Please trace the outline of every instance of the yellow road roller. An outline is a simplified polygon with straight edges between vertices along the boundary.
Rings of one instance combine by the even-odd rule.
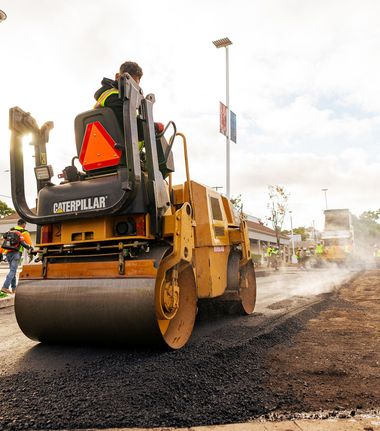
[[[123,104],[123,129],[110,108],[95,109],[79,114],[75,120],[76,155],[59,176],[61,183],[53,184],[53,167],[48,164],[46,149],[53,123],[48,122],[39,127],[31,115],[16,107],[10,109],[11,148],[10,153],[12,197],[16,212],[28,222],[37,225],[36,262],[23,266],[15,296],[15,311],[18,324],[27,337],[45,343],[96,343],[161,345],[174,349],[182,348],[191,336],[197,312],[198,301],[206,298],[247,314],[253,313],[256,297],[256,282],[245,219],[235,212],[229,200],[215,191],[190,179],[185,135],[177,132],[174,122],[170,122],[161,135],[156,135],[153,118],[154,94],[144,96],[142,90],[129,75],[125,74],[119,81],[119,95]],[[35,211],[28,206],[25,195],[22,137],[31,133],[35,156],[35,172],[38,196]],[[181,185],[172,185],[173,162],[172,147],[175,141],[183,143],[187,180]],[[162,136],[173,128],[168,141]],[[143,134],[144,150],[141,146],[140,128]]]

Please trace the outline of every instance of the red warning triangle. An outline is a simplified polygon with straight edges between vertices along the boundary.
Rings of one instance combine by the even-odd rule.
[[[85,170],[91,170],[118,165],[120,160],[121,153],[122,152],[114,148],[115,142],[100,122],[96,121],[87,125],[81,151],[79,158],[80,162]]]

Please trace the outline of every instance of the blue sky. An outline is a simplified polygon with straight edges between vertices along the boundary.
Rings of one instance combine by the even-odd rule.
[[[10,195],[7,175],[9,135],[7,128],[9,107],[17,105],[32,113],[40,124],[48,120],[56,122],[49,145],[50,159],[57,173],[70,161],[74,151],[73,121],[76,114],[92,107],[94,94],[103,76],[113,76],[121,62],[129,59],[139,62],[145,71],[141,84],[146,94],[152,92],[156,94],[155,119],[162,122],[173,120],[188,137],[191,173],[194,180],[213,186],[225,185],[225,139],[218,131],[219,102],[225,99],[225,60],[223,50],[216,50],[210,41],[227,36],[233,41],[230,51],[230,107],[238,116],[238,144],[231,145],[231,190],[233,195],[242,194],[246,210],[262,219],[266,215],[268,184],[281,184],[289,193],[294,225],[310,225],[314,219],[317,227],[322,227],[324,202],[323,188],[328,188],[328,207],[348,207],[356,214],[380,207],[378,188],[380,180],[379,140],[380,136],[380,27],[378,23],[380,5],[379,1],[245,0],[182,1],[74,0],[3,0],[0,5],[9,18],[0,24],[1,80],[3,87],[0,108],[0,141],[4,151],[0,161],[0,194]],[[177,147],[175,153],[179,181],[184,177],[181,153]],[[30,201],[34,191],[30,186]]]

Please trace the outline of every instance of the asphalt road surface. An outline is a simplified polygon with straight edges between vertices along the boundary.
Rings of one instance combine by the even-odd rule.
[[[255,315],[266,316],[271,316],[278,313],[290,312],[311,302],[319,295],[330,291],[353,275],[351,271],[342,269],[333,271],[324,269],[309,271],[301,271],[296,268],[287,268],[283,270],[273,273],[268,276],[257,278],[257,300],[255,310]],[[76,361],[83,361],[83,355],[95,356],[107,354],[103,351],[68,349],[63,355],[59,348],[60,353],[57,357],[54,353],[56,348],[50,347],[46,349],[46,356],[42,357],[34,353],[39,350],[39,343],[28,339],[21,331],[17,325],[13,306],[0,310],[0,360],[3,365],[0,375],[34,369],[58,368],[64,367],[68,359],[73,366]],[[196,325],[191,342],[194,346],[205,332],[211,332],[225,322],[213,321]],[[0,280],[2,280],[6,270],[1,267],[0,274]],[[260,317],[260,323],[264,323]]]
[[[136,350],[103,348],[48,346],[27,339],[18,328],[12,307],[0,309],[0,358],[2,366],[0,372],[0,429],[61,428],[97,428],[129,426],[184,426],[236,422],[242,419],[242,412],[249,417],[264,411],[270,401],[263,394],[262,380],[264,376],[260,370],[261,352],[291,334],[297,324],[288,325],[281,333],[266,337],[266,333],[286,316],[323,301],[324,296],[354,275],[349,270],[334,270],[330,269],[307,271],[288,269],[257,279],[258,291],[256,311],[252,316],[208,320],[199,318],[190,341],[184,349],[174,352],[159,352],[149,349]],[[247,396],[247,406],[239,399],[246,378],[244,372],[255,377],[254,389],[249,388],[250,396],[261,401],[255,402]],[[263,338],[258,339],[256,334],[263,334]],[[244,364],[238,362],[245,357]]]

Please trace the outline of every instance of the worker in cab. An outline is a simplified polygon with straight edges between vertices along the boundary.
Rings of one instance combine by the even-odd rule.
[[[323,243],[322,242],[318,242],[315,247],[315,251],[316,265],[318,267],[322,266],[323,260],[323,256],[325,252]]]
[[[378,268],[380,268],[380,246],[379,248],[377,244],[375,244],[374,247],[373,255],[375,266]]]
[[[26,221],[22,219],[18,219],[18,225],[10,229],[9,233],[15,232],[17,235],[16,239],[13,244],[10,240],[8,245],[4,245],[8,242],[6,239],[1,247],[6,250],[6,254],[7,260],[9,267],[9,272],[6,277],[3,286],[1,290],[4,293],[15,293],[16,287],[16,277],[17,269],[20,263],[24,249],[25,247],[29,252],[33,252],[33,247],[31,238],[29,233],[26,229]],[[4,235],[4,239],[8,233],[4,234]]]
[[[143,74],[143,70],[136,62],[126,61],[120,65],[119,71],[115,75],[115,79],[104,78],[101,82],[102,86],[95,92],[94,97],[96,101],[94,108],[99,109],[105,107],[111,108],[115,114],[122,131],[124,130],[123,121],[123,101],[119,97],[119,92],[118,88],[120,77],[127,72],[139,86]],[[137,121],[139,145],[139,150],[141,151],[144,145],[144,141],[142,124],[139,120]],[[164,130],[164,125],[161,123],[154,123],[156,136]]]
[[[345,244],[343,250],[344,248],[344,252],[347,254],[353,253],[352,252],[352,244]]]
[[[118,86],[120,78],[124,73],[128,73],[138,85],[143,75],[142,69],[136,62],[127,61],[122,63],[118,71],[115,75],[115,79],[104,78],[101,82],[102,86],[95,92],[94,97],[96,101],[94,108],[108,107],[114,111],[122,131],[123,129],[123,101],[119,97],[119,93]]]

